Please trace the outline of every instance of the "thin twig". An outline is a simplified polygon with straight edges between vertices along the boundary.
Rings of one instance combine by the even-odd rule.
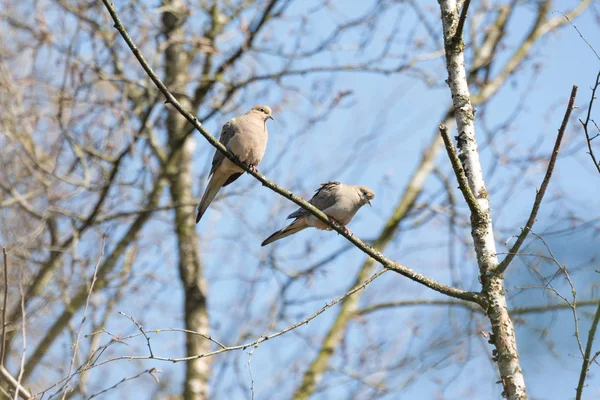
[[[198,336],[202,337],[214,343],[220,347],[225,348],[226,346],[211,336],[198,332],[190,330],[177,328],[167,328],[163,329],[147,330],[146,332],[150,333],[169,332],[179,332]]]
[[[591,326],[589,332],[585,352],[583,359],[581,370],[580,377],[578,385],[576,389],[576,400],[581,400],[581,398],[588,370],[591,362],[590,355],[598,324],[600,321],[600,303],[599,303]]]
[[[599,70],[596,80],[595,84],[592,88],[592,92],[588,108],[586,117],[585,122],[580,119],[579,120],[583,127],[587,142],[588,152],[595,166],[600,174],[600,164],[596,158],[592,148],[591,141],[599,135],[592,136],[591,138],[588,129],[588,125],[590,121],[595,122],[591,118],[591,113],[596,96],[595,95],[597,89],[600,85],[600,72]]]
[[[546,172],[540,188],[537,192],[533,206],[528,220],[525,226],[522,230],[515,243],[511,248],[506,256],[498,266],[495,272],[499,274],[503,274],[518,252],[534,224],[542,201],[551,178],[559,152],[561,143],[572,111],[573,109],[578,87],[573,85],[570,97],[566,111],[556,139],[552,154],[550,158]]]
[[[154,355],[151,347],[150,340],[149,336],[146,333],[141,325],[132,317],[120,311],[119,310],[119,314],[127,318],[134,323],[143,336],[145,337],[149,351],[150,355],[150,358],[154,358]]]
[[[563,15],[563,16],[573,27],[577,32],[581,38],[588,46],[599,60],[600,60],[600,56],[593,47],[583,35],[569,17],[563,13],[559,11],[556,12],[558,12]]]
[[[121,35],[148,76],[166,98],[166,103],[169,103],[196,128],[209,143],[235,164],[242,168],[266,187],[279,194],[289,199],[312,214],[355,245],[360,250],[380,263],[387,269],[391,270],[434,290],[452,297],[474,302],[481,303],[481,294],[456,288],[443,284],[414,271],[407,267],[389,259],[369,245],[348,232],[342,227],[332,223],[326,214],[305,200],[268,179],[263,175],[250,169],[250,167],[239,160],[232,154],[214,137],[208,132],[195,116],[183,107],[151,68],[121,23],[114,7],[109,0],[102,0],[114,22],[114,26]],[[187,135],[181,138],[182,142],[187,139]]]
[[[576,289],[570,277],[567,267],[561,264],[556,258],[546,240],[541,236],[532,231],[531,234],[537,237],[542,243],[550,255],[547,259],[548,259],[557,266],[559,271],[562,272],[566,280],[569,285],[573,301],[570,301],[552,286],[552,281],[558,274],[558,270],[550,280],[533,267],[532,271],[545,283],[544,289],[552,291],[555,295],[566,303],[571,310],[573,317],[575,333],[574,334],[581,355],[584,357],[584,350],[581,342],[579,328],[579,318],[577,312],[578,302]]]
[[[153,374],[155,373],[162,372],[154,368],[150,368],[152,369],[145,370],[134,376],[129,377],[121,379],[121,380],[112,386],[88,397],[88,400],[93,399],[91,398],[97,397],[111,390],[116,388],[123,383],[136,379],[143,375],[148,374],[150,374],[158,383],[158,378]]]
[[[15,391],[14,400],[17,400],[21,393],[20,387],[22,387],[21,383],[23,376],[25,368],[25,363],[27,346],[26,333],[26,316],[25,297],[25,293],[23,287],[23,270],[21,270],[19,281],[20,302],[21,306],[22,318],[22,352],[20,365],[20,369],[18,377],[16,386],[17,390]]]
[[[472,214],[480,215],[480,209],[476,199],[472,192],[470,187],[462,165],[458,156],[455,148],[451,139],[447,127],[443,124],[439,124],[439,130],[442,137],[453,169],[459,184],[459,187],[467,203]]]
[[[102,243],[99,257],[95,265],[92,279],[88,293],[83,314],[81,322],[77,333],[76,338],[74,345],[73,355],[70,363],[68,376],[72,374],[73,367],[76,361],[78,352],[81,333],[85,322],[87,317],[87,312],[89,305],[90,300],[97,277],[97,273],[100,263],[104,256],[105,244],[105,240],[106,236],[104,234],[102,238]],[[62,399],[64,400],[68,392],[69,386],[69,381],[68,379],[65,385],[63,394]]]
[[[253,353],[253,352],[256,347],[254,348],[248,352],[248,361],[247,365],[249,370],[249,374],[251,382],[251,389],[250,387],[251,395],[251,400],[254,400],[255,398],[254,381],[253,377],[251,364],[251,360]]]
[[[361,316],[382,310],[393,308],[429,306],[442,306],[463,308],[468,311],[484,315],[485,311],[475,305],[461,301],[453,300],[421,299],[415,300],[405,300],[380,303],[368,306],[355,311],[354,315]],[[545,305],[524,307],[511,308],[509,311],[511,315],[521,315],[536,314],[571,309],[572,305],[569,301],[566,304],[562,303],[549,304]],[[600,299],[593,299],[576,302],[578,307],[585,307],[596,306],[600,303]]]
[[[6,333],[6,313],[8,298],[8,265],[6,248],[3,246],[4,270],[4,291],[3,298],[2,321],[2,332],[0,354],[0,366],[4,366],[5,353]]]

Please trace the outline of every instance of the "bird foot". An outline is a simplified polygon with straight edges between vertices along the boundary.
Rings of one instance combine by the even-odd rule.
[[[255,173],[259,172],[258,171],[258,170],[257,166],[253,164],[249,164],[248,166],[251,171]]]
[[[351,234],[350,233],[349,229],[345,226],[343,226],[334,218],[330,216],[328,216],[330,220],[333,224],[339,226],[337,227],[343,228],[345,233],[347,234]]]

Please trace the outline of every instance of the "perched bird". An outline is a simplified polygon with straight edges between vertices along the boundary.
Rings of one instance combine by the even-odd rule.
[[[262,159],[267,145],[268,135],[266,123],[268,119],[273,119],[270,107],[263,105],[259,105],[254,107],[244,115],[233,118],[223,125],[220,136],[220,142],[234,155],[241,161],[249,166],[253,171],[257,172],[257,166]],[[208,207],[221,188],[230,184],[240,177],[245,172],[242,168],[232,162],[220,151],[216,150],[209,175],[209,181],[198,207],[198,212],[195,223],[198,223]]]
[[[350,222],[356,213],[363,205],[367,204],[371,205],[371,201],[375,196],[372,190],[364,186],[354,186],[336,182],[328,182],[321,185],[309,201],[309,203],[325,213],[333,222],[343,227],[348,233],[348,229],[345,226]],[[273,242],[291,235],[309,227],[314,227],[318,229],[330,230],[330,227],[303,208],[300,208],[288,216],[288,219],[294,218],[294,221],[284,228],[274,233],[261,243],[261,247]]]

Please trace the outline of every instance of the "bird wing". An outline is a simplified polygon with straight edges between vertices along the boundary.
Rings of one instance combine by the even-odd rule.
[[[322,184],[309,201],[308,202],[317,208],[322,211],[332,206],[336,203],[336,194],[340,186],[340,183],[335,181],[331,181]],[[310,214],[310,212],[305,209],[301,207],[300,208],[288,216],[288,219],[295,218],[299,218]]]
[[[238,131],[235,124],[235,119],[232,119],[223,125],[219,139],[222,144],[226,147],[231,139],[233,138]],[[219,167],[225,158],[225,155],[221,151],[217,150],[214,154],[210,171],[209,176],[214,174],[215,170]]]

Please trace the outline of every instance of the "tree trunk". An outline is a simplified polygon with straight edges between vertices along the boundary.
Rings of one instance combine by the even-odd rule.
[[[181,205],[175,208],[175,230],[177,238],[180,277],[183,287],[185,329],[209,335],[209,321],[206,301],[207,295],[207,287],[199,252],[199,238],[195,230],[194,210],[192,188],[192,139],[184,133],[191,128],[185,118],[174,109],[169,109],[167,120],[167,127],[170,147],[175,150],[175,162],[171,163],[172,169],[168,171],[169,188],[173,204]],[[184,93],[188,80],[188,56],[182,45],[185,34],[182,27],[187,14],[183,9],[184,5],[177,1],[165,0],[163,4],[167,10],[162,17],[165,33],[170,43],[165,52],[165,82],[174,93]],[[208,399],[208,377],[210,370],[209,358],[199,358],[187,362],[183,396],[185,400]],[[186,335],[186,355],[190,356],[202,354],[210,351],[210,342],[198,335]],[[192,109],[189,100],[182,96],[178,100],[188,109]],[[182,139],[187,141],[183,144],[179,143]]]
[[[487,312],[493,331],[490,342],[495,345],[494,358],[497,363],[501,377],[501,381],[504,388],[503,395],[512,400],[520,400],[527,399],[524,377],[520,367],[515,332],[508,311],[504,289],[504,280],[502,274],[495,273],[498,265],[488,193],[485,187],[475,135],[475,111],[472,107],[464,62],[464,46],[460,25],[459,16],[456,0],[440,0],[448,74],[448,82],[452,95],[458,131],[458,151],[471,191],[475,197],[479,210],[471,215],[472,236],[483,287],[482,294],[486,297]],[[468,2],[463,3],[468,6]]]

